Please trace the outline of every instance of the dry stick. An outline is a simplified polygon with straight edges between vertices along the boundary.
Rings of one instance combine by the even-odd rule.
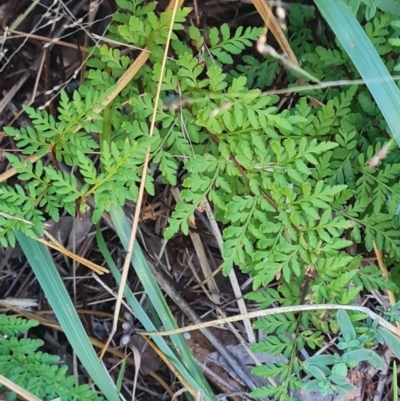
[[[193,231],[189,229],[189,234],[197,255],[204,277],[211,277],[212,271],[207,259],[201,239],[200,235]],[[219,294],[220,292],[217,284],[213,276],[208,282],[207,285],[211,294],[211,301],[217,305],[221,304],[221,298]],[[175,187],[171,189],[172,194],[175,199],[176,203],[182,202],[179,189]],[[193,222],[189,221],[189,226],[196,228]]]
[[[195,14],[197,26],[200,26],[200,18],[198,5],[197,0],[194,0],[193,2],[193,6]]]
[[[88,267],[94,271],[99,274],[108,273],[109,270],[75,254],[67,249],[54,238],[51,234],[44,230],[44,235],[49,238],[50,242],[42,238],[38,238],[37,241],[42,243],[47,246],[60,252],[74,260],[78,261],[79,263]],[[30,226],[33,226],[33,223],[27,220],[12,216],[6,213],[0,212],[0,216],[10,220],[20,221]]]
[[[245,319],[251,319],[263,317],[271,315],[287,313],[293,312],[293,313],[305,311],[322,310],[337,310],[341,309],[346,310],[350,310],[362,312],[374,320],[377,319],[379,324],[395,335],[400,338],[400,331],[393,325],[366,307],[359,306],[330,304],[316,304],[314,305],[300,305],[261,310],[250,312],[244,315],[238,315],[212,321],[197,324],[173,330],[160,332],[141,332],[140,335],[155,336],[168,336],[215,326],[230,322],[236,322]]]
[[[207,277],[202,281],[199,280],[198,284],[196,284],[192,286],[188,287],[192,290],[193,290],[204,287],[201,287],[208,283],[208,281],[215,277],[218,274],[222,271],[224,265],[221,263],[219,267],[211,273],[211,275]]]
[[[29,104],[30,105],[34,102],[36,97],[37,91],[39,84],[42,72],[46,58],[48,55],[48,50],[46,49],[42,52],[40,64],[38,69],[32,94]]]
[[[204,363],[199,362],[201,361],[196,360],[197,364],[208,377],[210,381],[212,381],[214,385],[218,386],[220,390],[221,390],[230,395],[231,395],[237,391],[237,389],[233,387],[231,383],[228,382],[229,378],[225,381],[225,377],[221,377],[221,375],[215,372],[211,369]]]
[[[247,313],[247,308],[243,298],[243,296],[233,267],[229,273],[229,279],[231,283],[238,306],[241,314]],[[223,251],[222,246],[223,242],[221,234],[218,226],[213,215],[210,204],[206,198],[204,198],[203,202],[205,206],[206,213],[210,222],[211,227],[221,252]],[[255,343],[256,341],[255,335],[250,321],[248,318],[243,321],[245,327],[249,343]]]
[[[30,76],[32,71],[37,71],[40,65],[44,51],[42,51],[36,58],[31,65],[30,70],[26,71],[20,79],[1,101],[0,104],[0,112],[3,111],[8,104],[20,88],[26,81]],[[0,174],[0,183],[5,181],[16,174],[16,168],[11,168],[6,171],[2,174]],[[66,28],[65,24],[61,23],[59,28],[54,32],[53,37],[56,38],[62,35]],[[82,7],[83,1],[78,2],[72,11],[72,13],[76,13]],[[28,159],[30,162],[34,163],[41,158],[35,155],[31,155]],[[48,44],[50,45],[45,48],[50,49],[54,46],[55,42]],[[78,126],[77,132],[80,128]],[[18,26],[16,24],[15,28]],[[48,150],[51,151],[51,149]]]
[[[159,349],[153,342],[145,337],[143,337],[143,338],[151,348],[164,362],[170,370],[172,374],[176,376],[183,386],[183,387],[187,389],[190,394],[194,397],[196,396],[196,392],[181,374],[178,369],[176,369],[167,356],[162,352]]]
[[[261,363],[255,354],[250,350],[248,345],[245,340],[236,328],[232,323],[228,322],[227,324],[233,334],[238,340],[251,359],[253,360],[256,366],[260,366],[262,364]],[[226,314],[221,309],[217,307],[217,312],[224,318],[226,318]],[[276,382],[272,379],[271,378],[267,378],[267,379],[270,383],[276,387],[277,386]]]
[[[133,223],[126,256],[121,277],[114,315],[113,326],[106,344],[100,355],[100,359],[102,359],[116,331],[117,327],[118,319],[121,307],[122,299],[126,283],[129,270],[129,266],[132,258],[133,248],[135,240],[141,211],[141,207],[147,174],[150,155],[150,148],[147,148],[138,196]],[[163,77],[166,64],[168,51],[173,29],[174,22],[177,10],[183,0],[170,0],[174,2],[173,10],[163,57],[157,89],[149,133],[150,139],[153,135],[155,126],[156,117],[161,90]],[[147,57],[149,57],[148,53],[145,53]]]
[[[195,266],[193,264],[188,251],[186,248],[186,253],[188,260],[187,262],[195,278],[199,284],[200,288],[203,290],[207,297],[211,302],[214,302],[212,296],[209,291],[203,283],[202,283],[200,278],[198,274],[197,273]]]
[[[232,323],[228,323],[228,325],[232,332],[239,341],[240,343],[248,353],[251,358],[252,358],[256,365],[261,365],[261,364],[254,354],[250,351],[244,339]],[[193,264],[190,259],[188,259],[188,263],[191,270],[195,278],[206,295],[210,300],[212,303],[213,301],[211,295],[200,279]],[[219,315],[223,317],[226,317],[225,313],[218,307],[216,307],[216,309]],[[246,314],[247,310],[247,308],[245,312]]]
[[[375,241],[373,241],[373,245],[375,253],[377,258],[378,264],[383,276],[389,280],[389,273],[386,266],[383,261],[382,252],[377,246]],[[387,291],[388,295],[391,305],[395,305],[396,304],[396,300],[395,296],[392,291],[388,290]],[[396,324],[398,329],[400,330],[400,322],[397,321]]]
[[[204,327],[201,327],[200,330],[203,334],[230,366],[250,389],[253,390],[257,387],[250,375],[246,372],[240,364],[223,345],[211,331]],[[190,327],[201,326],[201,321],[197,314],[169,282],[169,281],[165,279],[162,270],[161,272],[156,270],[151,262],[148,263],[151,268],[155,277],[162,287],[162,288],[187,317],[193,321],[196,325]],[[141,334],[150,334],[148,333],[138,333]]]
[[[191,239],[196,253],[202,270],[205,277],[211,277],[212,271],[208,261],[200,235],[196,232],[191,231],[190,229],[189,234]],[[218,286],[214,278],[212,278],[208,281],[207,285],[209,288],[211,299],[212,302],[217,305],[222,303]]]
[[[261,364],[254,354],[250,351],[242,336],[241,335],[231,323],[228,323],[228,325],[231,330],[235,336],[239,341],[250,356],[254,361],[257,366]],[[191,269],[196,279],[208,298],[213,302],[213,300],[207,289],[201,281],[200,278],[197,273],[194,266],[190,259],[188,261],[189,266]],[[226,317],[226,316],[221,309],[217,307],[217,311],[222,317]]]
[[[384,394],[384,389],[387,383],[388,379],[388,374],[390,366],[390,364],[385,364],[385,369],[380,373],[379,378],[378,384],[376,387],[375,392],[374,390],[375,395],[372,401],[381,401]]]
[[[32,72],[37,71],[41,62],[43,50],[35,59],[31,65],[30,70],[26,71],[17,84],[11,89],[10,94],[12,94],[11,99],[7,95],[0,103],[0,112],[2,112],[8,104],[19,89],[26,81],[30,76]],[[54,32],[53,36],[58,37],[62,35],[66,28],[64,23],[61,22],[59,28]],[[85,0],[82,0],[77,3],[72,11],[75,15],[81,7]],[[49,45],[49,49],[55,44],[53,43]]]
[[[27,17],[29,14],[36,6],[39,2],[41,0],[34,0],[26,10],[21,14],[12,22],[10,28],[9,26],[9,31],[10,31],[17,28]],[[0,43],[3,43],[7,38],[8,37],[4,37],[0,38]]]
[[[36,240],[48,247],[53,249],[61,253],[75,261],[87,267],[98,274],[102,275],[109,272],[109,270],[90,261],[72,252],[67,249],[56,240],[54,238],[49,241],[44,239],[40,238]],[[45,234],[49,234],[46,231]]]
[[[2,112],[11,101],[22,86],[30,76],[31,72],[28,69],[22,76],[16,84],[9,90],[0,103],[0,113]]]
[[[22,387],[2,375],[0,375],[0,384],[1,384],[10,390],[15,392],[17,394],[22,398],[29,401],[42,401],[41,399],[37,397],[33,394],[26,390]]]
[[[265,0],[252,0],[253,4],[264,21],[266,26],[269,28],[276,39],[281,48],[287,55],[291,62],[298,66],[299,64],[295,55],[289,44],[287,39],[280,25],[273,14],[273,13],[268,5]]]
[[[100,2],[98,1],[89,0],[88,9],[89,9],[88,14],[88,28],[90,32],[91,35],[92,33],[92,26],[96,15],[100,6]],[[89,44],[89,35],[85,35],[84,42],[84,47],[81,51],[83,57],[84,56],[85,48],[87,48]],[[84,81],[86,69],[86,63],[82,66],[80,74],[81,78],[80,80],[81,84]],[[103,34],[105,33],[103,30]]]
[[[10,28],[9,31],[11,33],[17,37],[25,37],[34,39],[47,43],[53,43],[57,45],[74,49],[79,50],[84,50],[85,52],[89,52],[86,48],[80,47],[72,43],[67,42],[46,37],[40,35],[36,35],[31,33],[22,32],[17,30],[14,30]],[[13,39],[15,37],[10,35],[9,39]]]

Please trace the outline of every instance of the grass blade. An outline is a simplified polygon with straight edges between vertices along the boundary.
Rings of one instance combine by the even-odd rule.
[[[165,355],[175,368],[182,374],[193,389],[198,389],[198,384],[192,378],[190,374],[165,340],[160,337],[154,340],[161,352]],[[155,326],[144,310],[141,304],[140,304],[128,286],[125,289],[124,295],[128,304],[134,312],[135,315],[145,328],[146,330],[157,331]],[[119,284],[121,279],[121,274],[114,262],[109,251],[108,250],[105,241],[99,228],[97,228],[96,233],[97,244],[107,264],[117,283]],[[157,340],[162,339],[162,342]]]
[[[398,106],[400,103],[400,92],[386,67],[366,34],[356,18],[343,0],[330,1],[322,0],[314,0],[316,5],[343,47],[348,54],[367,86],[381,111],[396,142],[400,145],[400,110]]]
[[[83,326],[56,267],[48,250],[44,245],[26,236],[22,233],[16,230],[15,234],[19,243],[39,282],[51,306],[71,345],[85,369],[108,401],[120,401],[114,383],[100,362],[90,342]]]
[[[172,329],[177,328],[175,320],[161,292],[140,246],[136,241],[134,247],[132,258],[132,263],[149,299],[157,312],[160,319],[166,330],[169,326]],[[215,400],[215,396],[204,376],[200,370],[189,348],[182,335],[173,335],[170,337],[173,344],[179,352],[180,364],[185,367],[184,371],[178,369],[188,382],[192,384],[195,390],[204,390],[204,400]],[[120,207],[112,207],[110,211],[110,215],[119,237],[125,249],[127,248],[131,229],[129,224],[123,211]],[[130,290],[125,288],[125,295]],[[135,299],[135,303],[140,305],[132,294]],[[110,269],[113,273],[113,268],[109,266]],[[136,308],[133,309],[136,314]],[[155,330],[154,325],[152,331]]]
[[[377,8],[381,9],[382,11],[390,13],[394,15],[400,16],[400,2],[397,0],[377,0],[376,3]]]

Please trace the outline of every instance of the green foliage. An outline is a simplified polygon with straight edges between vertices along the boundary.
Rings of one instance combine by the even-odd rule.
[[[30,328],[38,326],[38,322],[34,320],[27,320],[20,318],[14,317],[9,317],[5,315],[1,314],[0,317],[0,333],[4,336],[11,337],[19,334],[23,334],[27,332]]]
[[[222,24],[218,30],[216,27],[211,28],[208,33],[210,42],[210,52],[221,64],[233,64],[233,59],[231,54],[236,55],[241,54],[243,50],[247,46],[251,46],[256,39],[262,34],[262,28],[253,28],[249,27],[244,31],[242,26],[237,29],[232,37],[228,24]]]
[[[43,346],[43,341],[26,338],[18,339],[16,335],[21,334],[25,334],[29,329],[38,325],[37,321],[5,316],[0,314],[0,374],[4,376],[33,394],[45,401],[54,399],[59,397],[61,401],[101,401],[105,399],[98,395],[86,385],[77,386],[75,376],[66,376],[68,366],[59,366],[59,357],[38,351],[39,347]],[[7,399],[10,401],[16,400],[16,393],[10,392]]]
[[[393,305],[390,304],[386,310],[380,306],[377,307],[377,310],[382,313],[385,319],[393,323],[398,322],[400,322],[400,312],[399,314],[400,308],[400,301]]]
[[[246,77],[246,87],[249,88],[256,87],[260,89],[268,88],[273,82],[279,72],[280,67],[279,62],[276,58],[271,60],[267,58],[263,59],[261,62],[256,58],[249,55],[245,55],[242,59],[243,65],[241,64],[237,65],[235,70],[230,71],[231,77],[236,78],[242,76]]]
[[[171,214],[165,236],[168,240],[179,232],[189,234],[189,221],[207,198],[213,206],[216,220],[223,226],[224,275],[236,265],[253,279],[253,292],[246,297],[264,307],[320,303],[351,304],[362,291],[383,290],[399,291],[394,283],[384,278],[376,267],[365,263],[353,253],[366,255],[373,250],[373,244],[385,251],[389,262],[400,258],[400,224],[399,149],[393,150],[378,167],[370,167],[370,159],[382,149],[389,136],[386,123],[365,87],[356,85],[303,92],[283,109],[283,98],[261,92],[274,84],[278,75],[285,86],[298,85],[297,74],[289,69],[281,74],[281,66],[276,59],[256,54],[250,49],[262,31],[257,28],[230,29],[228,25],[201,29],[191,26],[183,33],[183,23],[191,10],[183,9],[178,12],[162,85],[161,101],[156,114],[156,129],[150,141],[148,130],[171,12],[155,14],[155,2],[117,0],[121,10],[114,14],[115,23],[110,27],[109,38],[151,51],[150,60],[104,112],[100,104],[132,62],[118,50],[104,46],[93,49],[85,84],[70,99],[62,92],[57,118],[31,108],[25,109],[32,122],[26,129],[4,128],[24,153],[40,157],[51,153],[53,163],[32,162],[7,154],[8,159],[26,186],[1,184],[0,242],[4,245],[16,243],[13,230],[18,229],[33,237],[40,236],[47,215],[56,220],[64,210],[72,215],[88,212],[90,198],[94,203],[92,214],[95,222],[114,205],[136,200],[146,152],[150,147],[153,167],[158,169],[163,184],[183,185],[180,200]],[[292,401],[291,393],[303,387],[302,374],[306,372],[314,376],[306,390],[318,390],[324,394],[352,392],[352,388],[346,377],[348,367],[357,361],[368,360],[379,366],[379,360],[367,346],[373,341],[394,341],[373,326],[357,326],[356,334],[351,332],[349,322],[340,313],[338,322],[327,312],[306,312],[299,316],[292,314],[269,316],[254,324],[268,334],[267,340],[254,345],[254,350],[285,357],[287,361],[257,367],[254,372],[262,376],[279,378],[277,386],[267,386],[254,391],[253,396]],[[312,32],[310,23],[314,17],[312,9],[295,4],[288,9],[288,38],[305,71],[322,81],[357,79],[359,75],[342,48],[334,42],[322,22],[319,32]],[[370,2],[349,1],[370,39],[389,68],[394,67],[400,26],[393,17],[371,7]],[[333,359],[312,359],[302,362],[298,357],[299,351],[320,349],[326,341],[326,335],[341,329],[344,338],[337,344],[342,353]],[[146,191],[154,195],[154,182],[149,170]],[[358,334],[357,329],[374,333],[366,339]],[[185,173],[182,183],[177,173],[183,169]],[[100,149],[99,159],[92,156]],[[358,315],[348,317],[355,321]]]
[[[339,310],[337,314],[337,320],[342,336],[338,341],[337,346],[338,350],[343,351],[341,355],[335,353],[334,355],[316,355],[307,359],[304,364],[305,370],[310,373],[314,378],[307,383],[302,390],[307,391],[320,391],[322,395],[337,394],[345,396],[355,391],[355,387],[347,377],[348,369],[357,366],[358,362],[367,361],[376,368],[381,369],[385,369],[385,362],[379,355],[365,346],[382,335],[378,333],[383,330],[386,336],[387,331],[383,329],[376,330],[377,326],[377,322],[368,322],[372,330],[369,331],[370,335],[363,334],[358,336],[351,320],[345,310]],[[400,348],[400,341],[397,339],[392,343],[398,351]]]

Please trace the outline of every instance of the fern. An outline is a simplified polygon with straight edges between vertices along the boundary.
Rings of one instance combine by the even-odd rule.
[[[61,401],[77,400],[101,401],[105,399],[98,395],[86,385],[75,386],[76,379],[72,376],[66,376],[68,366],[58,366],[59,357],[40,352],[38,349],[43,345],[43,341],[27,338],[19,339],[15,336],[21,334],[25,334],[29,329],[38,325],[37,321],[5,316],[0,314],[0,334],[5,337],[0,338],[0,373],[15,383],[21,386],[43,400],[52,400],[59,397]],[[16,399],[16,394],[12,392],[8,393],[8,400],[12,401]]]
[[[351,304],[362,291],[398,289],[393,283],[383,278],[375,266],[365,266],[361,256],[352,256],[348,247],[363,244],[360,253],[372,252],[374,242],[392,260],[400,257],[399,214],[399,149],[393,150],[382,167],[373,170],[368,162],[382,147],[387,138],[385,122],[365,88],[356,86],[302,94],[288,110],[281,110],[279,96],[261,93],[275,80],[279,64],[275,59],[242,56],[243,51],[254,44],[261,32],[258,28],[230,29],[228,25],[201,29],[192,26],[183,34],[183,24],[190,10],[185,8],[178,12],[171,44],[173,58],[167,60],[154,136],[148,137],[149,120],[153,112],[153,103],[171,12],[155,14],[155,3],[129,0],[117,0],[121,10],[114,14],[115,24],[110,27],[109,38],[151,50],[150,60],[106,110],[99,105],[131,63],[119,50],[104,46],[94,49],[84,85],[70,98],[62,92],[57,118],[26,106],[32,125],[26,129],[4,128],[24,153],[41,157],[51,152],[54,163],[49,165],[6,155],[25,186],[1,184],[0,242],[15,245],[14,228],[34,237],[41,236],[46,215],[56,220],[63,211],[73,215],[91,210],[94,223],[113,206],[136,200],[146,152],[150,147],[153,167],[158,169],[163,183],[182,186],[181,199],[175,206],[164,234],[168,240],[179,232],[188,235],[190,222],[206,197],[213,206],[216,218],[223,228],[223,271],[226,276],[236,265],[253,279],[253,292],[246,297],[265,307],[320,303]],[[336,375],[332,374],[331,362],[312,367],[297,356],[300,350],[321,348],[329,333],[348,329],[348,324],[339,325],[332,313],[308,313],[271,316],[254,324],[268,334],[267,340],[254,346],[254,350],[284,357],[281,361],[256,368],[255,374],[279,378],[277,386],[266,386],[255,391],[252,396],[288,400],[303,386],[302,377],[307,372],[315,377],[307,389],[318,389],[325,394],[335,390]],[[293,4],[289,9],[289,39],[305,70],[321,79],[357,79],[358,74],[339,45],[321,40],[317,46],[307,23],[313,18],[313,10]],[[397,32],[392,17],[375,10],[377,15],[365,24],[365,30],[389,66],[397,42],[384,40]],[[343,365],[337,365],[342,385],[338,391],[352,391],[343,377]],[[357,330],[374,332],[374,341],[380,338],[372,324],[356,326]],[[146,191],[152,196],[155,190],[152,175],[148,172]],[[283,78],[285,85],[293,85],[297,78],[289,70]],[[181,168],[185,173],[182,184],[177,176]],[[101,154],[98,161],[91,154],[100,148]],[[367,348],[362,357],[372,355]],[[354,324],[358,315],[349,316]]]
[[[233,64],[233,59],[231,54],[236,55],[241,54],[245,47],[251,46],[256,39],[260,36],[262,29],[249,27],[245,30],[241,27],[237,28],[233,36],[231,34],[228,24],[222,24],[219,30],[214,27],[210,29],[208,33],[210,42],[210,52],[221,64]]]
[[[278,60],[272,60],[266,59],[261,62],[252,56],[246,55],[241,59],[245,64],[242,65],[240,64],[236,66],[236,70],[233,70],[230,72],[232,77],[235,78],[242,76],[246,77],[246,87],[249,88],[256,87],[261,89],[269,87],[272,84],[278,73],[280,68]]]

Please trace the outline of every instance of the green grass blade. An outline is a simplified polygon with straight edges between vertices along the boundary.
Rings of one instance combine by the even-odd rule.
[[[26,236],[16,229],[15,234],[19,243],[39,282],[51,306],[71,345],[85,369],[108,401],[120,401],[114,383],[100,362],[95,351],[90,342],[83,326],[56,267],[48,250],[44,245]]]
[[[120,392],[122,388],[123,381],[126,370],[126,361],[127,360],[123,359],[121,365],[120,372],[119,372],[116,386],[118,391]]]
[[[394,138],[400,146],[400,127],[399,123],[400,119],[400,92],[386,67],[366,34],[356,18],[346,5],[344,0],[326,1],[328,0],[313,0],[356,67],[375,100],[383,115]]]
[[[186,368],[165,340],[163,337],[155,337],[153,340],[168,359],[194,389],[198,389],[199,387],[198,383],[194,380]],[[146,331],[157,331],[157,330],[153,323],[144,310],[141,304],[140,304],[128,286],[125,289],[124,295],[128,304],[134,312],[136,317],[142,324]],[[119,285],[121,278],[121,274],[114,262],[103,238],[101,231],[97,228],[96,237],[98,246],[115,280]]]
[[[166,330],[170,330],[177,328],[175,320],[161,292],[139,244],[135,241],[132,258],[132,264],[141,282],[150,301],[153,305],[162,323]],[[189,348],[182,335],[174,335],[170,337],[173,344],[179,352],[179,357],[182,363],[185,367],[184,371],[178,370],[183,375],[185,372],[185,379],[190,383],[196,383],[193,387],[196,390],[204,390],[204,400],[215,400],[215,396],[204,376],[200,370]],[[128,245],[131,228],[121,207],[113,207],[110,211],[110,215],[122,244],[126,249]],[[152,339],[158,344],[159,338],[155,337]],[[151,331],[155,330],[154,325]]]
[[[377,0],[376,3],[377,8],[381,9],[382,11],[390,13],[394,15],[400,16],[400,4],[399,0]]]

